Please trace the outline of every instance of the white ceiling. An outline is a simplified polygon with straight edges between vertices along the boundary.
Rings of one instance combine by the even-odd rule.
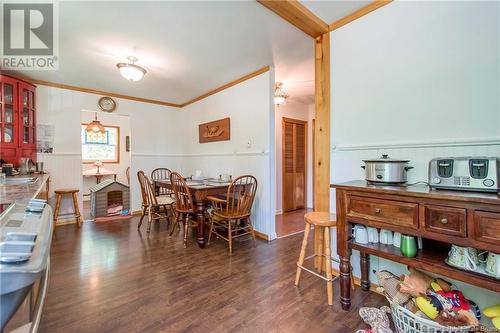
[[[338,0],[334,1],[330,0],[304,0],[300,2],[317,16],[322,19],[325,23],[330,24],[350,14],[372,2],[373,1],[349,0]]]
[[[175,1],[153,2],[127,1],[123,2],[109,1],[95,2],[77,1],[60,1],[59,6],[59,53],[60,65],[57,71],[27,71],[20,74],[30,78],[181,104],[235,79],[268,65],[274,66],[276,79],[283,82],[285,90],[295,101],[309,104],[314,102],[314,46],[313,39],[255,1]],[[349,1],[309,1],[303,3],[328,23],[364,5],[364,3]],[[123,79],[116,68],[116,63],[126,61],[127,55],[135,55],[139,60],[137,64],[146,68],[148,72],[144,79],[138,82],[129,82]]]

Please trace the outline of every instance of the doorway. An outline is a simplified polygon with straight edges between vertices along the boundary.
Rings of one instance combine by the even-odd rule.
[[[131,155],[130,139],[131,135],[130,116],[112,113],[81,110],[81,142],[83,190],[83,214],[84,221],[92,221],[101,222],[131,217],[129,195]],[[89,124],[97,120],[103,128],[104,132],[86,130]],[[95,194],[91,201],[91,191]]]
[[[307,121],[282,117],[282,205],[283,213],[307,208]]]

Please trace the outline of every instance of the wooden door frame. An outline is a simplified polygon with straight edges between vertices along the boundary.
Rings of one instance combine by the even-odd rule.
[[[307,208],[307,192],[308,180],[307,182],[308,174],[308,141],[308,122],[303,120],[295,119],[286,117],[282,117],[282,141],[281,150],[282,160],[282,164],[281,168],[282,172],[281,179],[282,177],[282,184],[281,188],[282,194],[282,198],[281,209],[282,213],[285,213],[284,206],[285,181],[285,151],[284,147],[285,139],[285,122],[293,123],[305,126],[304,145],[305,149],[304,154],[304,171],[305,175],[304,186],[304,208]]]

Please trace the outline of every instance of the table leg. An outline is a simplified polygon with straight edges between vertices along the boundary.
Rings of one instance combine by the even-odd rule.
[[[51,178],[47,179],[46,184],[46,200],[48,203],[49,199],[49,191],[50,189],[49,185],[50,179]]]
[[[361,278],[361,286],[362,290],[367,291],[368,291],[370,287],[369,274],[369,254],[363,253],[365,252],[360,252],[360,258]]]
[[[351,270],[350,267],[350,256],[346,257],[340,256],[340,286],[341,292],[340,299],[341,305],[343,310],[349,310],[351,303],[350,290],[351,292],[350,279]]]
[[[199,248],[204,248],[205,246],[205,239],[204,235],[205,223],[205,202],[203,201],[197,201],[195,202],[196,206],[196,211],[198,226],[198,236],[197,240]]]

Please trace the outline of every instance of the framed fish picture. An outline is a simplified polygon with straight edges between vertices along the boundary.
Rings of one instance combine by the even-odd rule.
[[[199,143],[204,143],[222,141],[226,141],[230,140],[230,117],[221,119],[206,123],[200,124],[199,127]]]

